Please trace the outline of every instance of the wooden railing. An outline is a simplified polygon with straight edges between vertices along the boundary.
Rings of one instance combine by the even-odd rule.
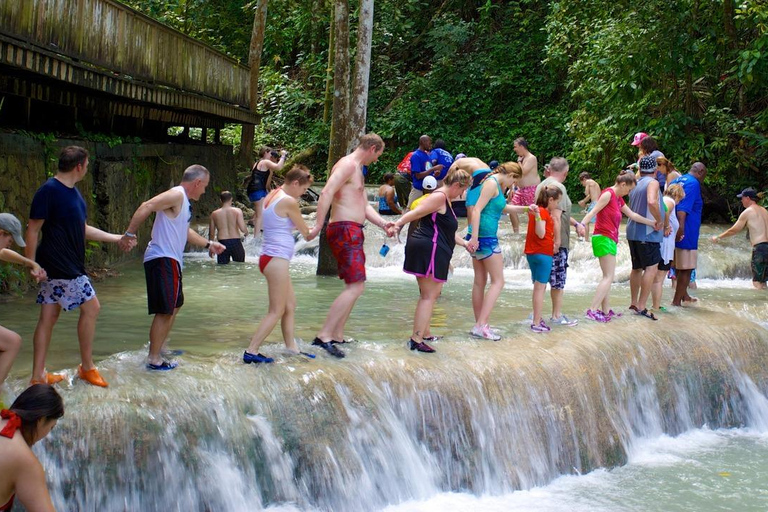
[[[247,107],[249,95],[249,68],[210,47],[156,21],[114,0],[0,0],[0,32],[38,47],[151,84],[164,86],[206,96],[232,104]]]

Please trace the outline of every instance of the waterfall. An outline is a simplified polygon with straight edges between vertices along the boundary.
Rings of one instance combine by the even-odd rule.
[[[186,356],[182,367],[171,374],[157,375],[139,371],[143,353],[120,353],[101,363],[114,377],[106,391],[77,383],[63,390],[67,412],[51,435],[34,448],[45,467],[55,503],[60,510],[138,510],[245,511],[277,506],[289,510],[366,511],[450,491],[496,495],[543,485],[560,476],[624,464],[639,441],[664,434],[675,435],[704,426],[711,428],[745,426],[768,431],[768,332],[758,325],[711,311],[695,311],[670,323],[626,324],[626,330],[595,325],[554,332],[546,339],[524,334],[500,343],[452,342],[432,356],[414,355],[398,346],[352,346],[345,361],[288,359],[270,366],[241,365],[236,352],[206,357]]]

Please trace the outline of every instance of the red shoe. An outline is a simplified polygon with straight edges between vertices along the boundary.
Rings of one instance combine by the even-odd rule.
[[[87,371],[83,370],[82,365],[78,366],[78,375],[80,379],[85,381],[95,386],[104,387],[108,387],[108,383],[103,379],[96,368]]]

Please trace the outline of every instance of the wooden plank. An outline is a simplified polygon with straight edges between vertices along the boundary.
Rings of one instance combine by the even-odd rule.
[[[67,56],[151,83],[156,83],[200,94],[233,104],[247,105],[249,71],[247,67],[206,45],[159,23],[128,7],[111,0],[0,0],[0,34],[13,36],[47,50],[53,50]]]

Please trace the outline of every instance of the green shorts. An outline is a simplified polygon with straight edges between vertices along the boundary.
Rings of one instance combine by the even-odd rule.
[[[599,235],[593,235],[591,238],[593,253],[595,257],[599,258],[606,255],[617,255],[617,243],[607,236]]]

